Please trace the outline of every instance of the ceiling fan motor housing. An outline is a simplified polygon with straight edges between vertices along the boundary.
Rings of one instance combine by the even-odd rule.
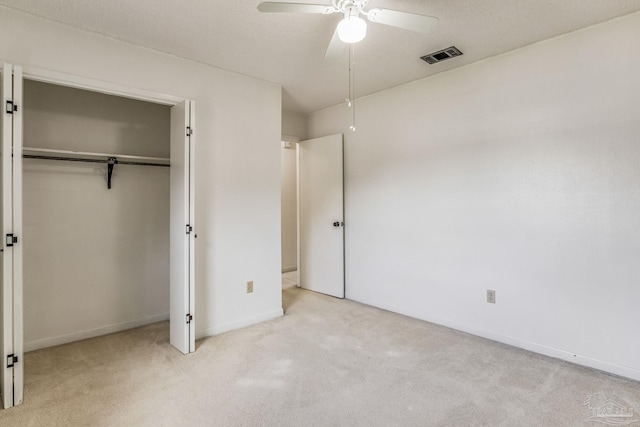
[[[370,0],[332,0],[332,4],[337,10],[346,14],[350,8],[355,8],[359,14]]]

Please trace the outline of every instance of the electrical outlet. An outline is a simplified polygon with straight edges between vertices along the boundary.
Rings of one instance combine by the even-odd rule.
[[[494,304],[496,303],[496,299],[495,290],[487,290],[487,303],[491,303]]]
[[[253,281],[247,281],[246,284],[246,293],[253,293],[254,286]]]

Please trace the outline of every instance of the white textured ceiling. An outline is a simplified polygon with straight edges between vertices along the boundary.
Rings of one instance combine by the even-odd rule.
[[[258,0],[0,0],[1,5],[123,40],[283,85],[283,109],[306,113],[342,102],[347,95],[347,56],[330,62],[324,60],[324,52],[341,15],[265,14],[257,11]],[[421,78],[616,17],[640,10],[640,0],[371,0],[367,8],[380,7],[436,16],[440,19],[438,27],[434,32],[424,35],[369,22],[367,38],[356,46],[356,95],[361,96]],[[465,55],[434,65],[427,64],[418,57],[451,46],[457,46]],[[298,2],[330,4],[329,0],[298,0]]]

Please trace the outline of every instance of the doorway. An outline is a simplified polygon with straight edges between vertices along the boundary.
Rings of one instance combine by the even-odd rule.
[[[292,303],[294,296],[293,288],[298,287],[298,229],[297,206],[297,148],[298,140],[294,138],[288,138],[281,142],[281,268],[282,276],[283,308],[285,313]]]
[[[283,141],[282,146],[282,256],[283,288],[293,285],[295,276],[295,286],[344,299],[344,205],[343,164],[343,136],[339,134],[326,137],[297,142]],[[297,271],[294,277],[291,271]]]

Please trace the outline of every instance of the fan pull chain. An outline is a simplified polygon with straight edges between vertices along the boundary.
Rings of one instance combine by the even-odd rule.
[[[348,108],[351,108],[352,104],[351,91],[351,48],[352,44],[348,45],[348,82],[347,86],[348,94],[347,98],[345,98],[345,102],[346,102]]]
[[[353,43],[349,45],[349,98],[348,105],[352,110],[352,123],[349,127],[351,131],[356,132],[356,121],[355,117],[356,113],[355,102],[355,47]]]

